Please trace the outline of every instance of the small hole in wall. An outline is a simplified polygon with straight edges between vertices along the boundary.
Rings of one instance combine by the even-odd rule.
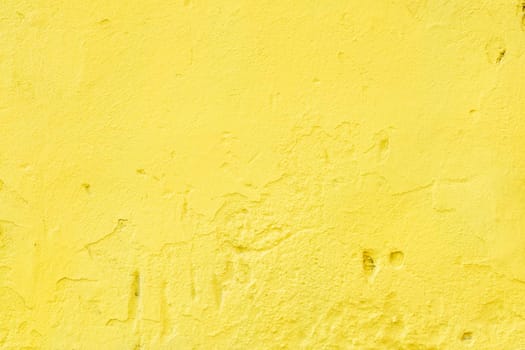
[[[368,251],[363,251],[362,258],[362,264],[365,274],[370,275],[372,274],[376,267],[375,261],[374,260],[370,252]]]
[[[145,170],[141,168],[137,169],[136,168],[136,173],[142,175],[146,174],[145,173]]]
[[[500,63],[504,56],[505,56],[506,51],[505,49],[501,49],[497,52],[496,63]]]
[[[403,265],[404,261],[404,253],[401,251],[392,251],[389,256],[389,260],[390,264],[394,267],[399,268]]]
[[[469,331],[465,331],[461,336],[461,340],[465,342],[469,342],[472,341],[473,337],[473,333]]]
[[[81,185],[85,192],[86,191],[88,194],[90,191],[90,187],[92,186],[88,183],[82,183],[82,185]]]

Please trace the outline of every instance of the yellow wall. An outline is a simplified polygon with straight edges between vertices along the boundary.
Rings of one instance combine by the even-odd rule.
[[[525,12],[518,0],[240,1],[163,0],[149,1],[7,0],[0,4],[0,348],[6,349],[525,349]]]

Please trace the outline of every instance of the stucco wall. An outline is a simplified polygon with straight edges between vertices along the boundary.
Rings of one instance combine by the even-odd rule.
[[[525,5],[513,0],[475,1],[386,0],[374,1],[98,1],[7,1],[0,4],[0,348],[4,349],[525,349]]]

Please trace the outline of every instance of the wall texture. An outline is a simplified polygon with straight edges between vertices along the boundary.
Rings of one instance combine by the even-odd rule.
[[[0,16],[0,349],[297,349],[525,349],[525,4],[512,0],[473,1],[388,0],[366,1],[244,1],[158,0],[148,1],[2,0]]]

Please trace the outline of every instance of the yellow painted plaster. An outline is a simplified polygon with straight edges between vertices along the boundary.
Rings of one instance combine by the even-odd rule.
[[[513,0],[473,1],[388,0],[372,1],[223,1],[179,0],[129,1],[9,0],[0,3],[0,349],[525,349],[525,5]]]

